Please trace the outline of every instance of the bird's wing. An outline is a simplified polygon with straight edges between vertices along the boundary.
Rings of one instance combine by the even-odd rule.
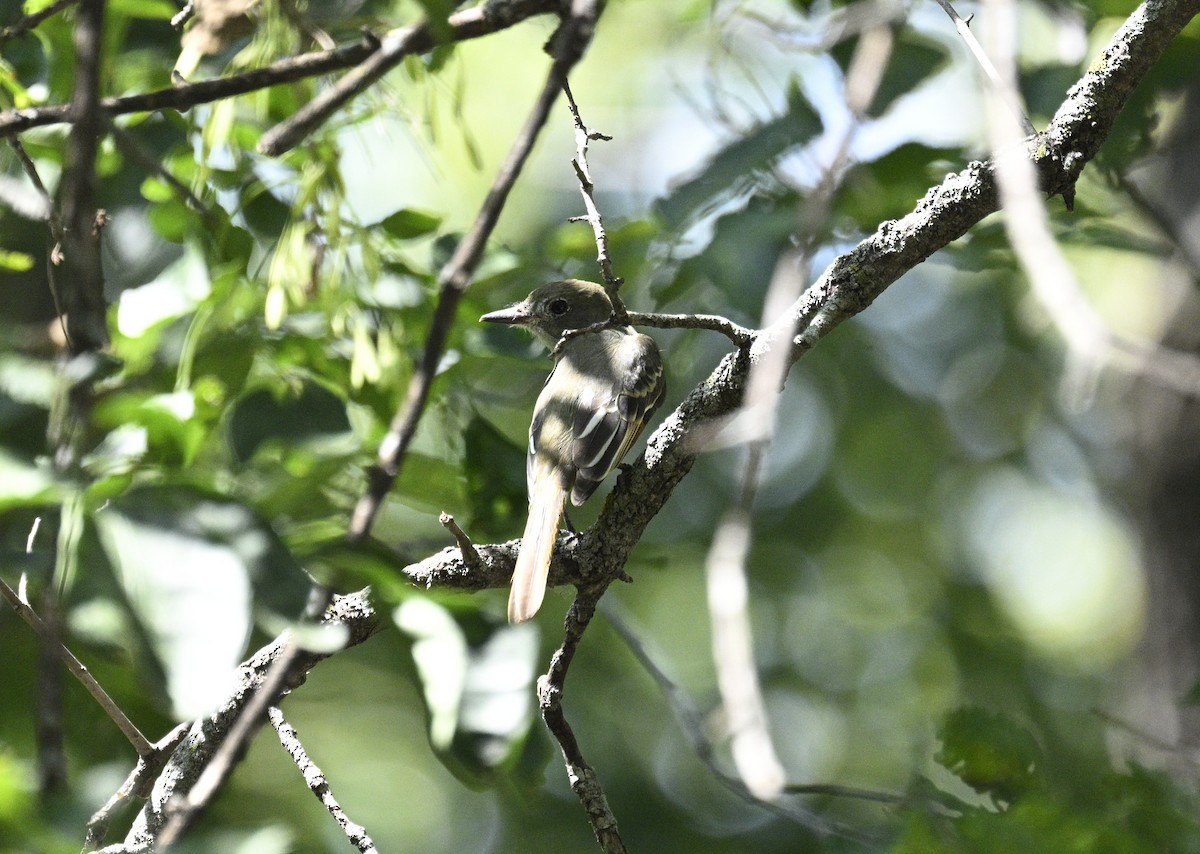
[[[590,377],[585,383],[573,421],[571,456],[576,475],[571,494],[572,504],[581,505],[628,452],[642,431],[647,420],[661,401],[665,392],[665,380],[661,356],[655,342],[647,336],[635,333],[623,333],[618,346],[605,349],[611,363],[602,382]]]

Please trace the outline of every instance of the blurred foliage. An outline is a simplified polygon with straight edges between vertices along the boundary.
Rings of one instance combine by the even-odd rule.
[[[502,591],[471,596],[413,590],[398,569],[450,543],[436,516],[446,510],[478,541],[517,537],[524,519],[524,431],[549,361],[523,336],[474,321],[550,276],[595,276],[593,235],[580,223],[570,116],[557,109],[460,309],[428,413],[368,543],[343,541],[350,512],[424,343],[442,265],[474,214],[543,76],[548,20],[408,60],[284,158],[257,155],[260,134],[313,98],[326,81],[303,80],[180,113],[119,117],[98,159],[113,361],[93,366],[94,405],[78,434],[78,465],[55,465],[55,438],[73,378],[56,357],[46,227],[29,216],[39,202],[9,147],[0,155],[0,569],[8,583],[59,591],[70,644],[151,739],[219,696],[230,667],[297,614],[312,574],[346,592],[369,583],[390,628],[319,666],[284,706],[344,806],[385,851],[588,851],[591,836],[533,706],[533,683],[559,638],[566,595],[553,592],[534,626],[505,626]],[[788,382],[755,516],[751,604],[772,733],[790,779],[894,792],[896,806],[852,797],[786,795],[781,813],[736,798],[691,750],[698,737],[729,767],[709,650],[702,563],[740,462],[734,450],[704,456],[649,529],[628,570],[638,583],[608,594],[703,719],[688,723],[603,620],[590,628],[571,674],[567,714],[633,850],[709,852],[1200,852],[1195,785],[1148,736],[1118,752],[1106,709],[1120,707],[1149,627],[1125,384],[1105,376],[1084,406],[1062,392],[1062,347],[1029,296],[995,217],[911,273],[799,363]],[[798,217],[847,122],[840,86],[858,38],[840,23],[871,4],[776,1],[654,4],[609,3],[592,50],[572,82],[586,122],[616,139],[592,144],[591,165],[616,264],[633,308],[713,312],[756,324],[768,283],[798,241],[814,240],[813,269],[916,203],[929,187],[983,153],[977,70],[940,9],[915,6],[894,26],[896,45],[824,222],[806,226]],[[1156,341],[1195,290],[1195,270],[1180,269],[1169,232],[1122,185],[1178,123],[1181,95],[1200,86],[1194,23],[1141,86],[1096,165],[1086,170],[1073,216],[1049,201],[1054,227],[1099,313],[1123,335]],[[444,0],[333,0],[248,4],[235,31],[185,56],[160,0],[108,2],[104,91],[118,95],[169,86],[173,67],[195,80],[247,69],[333,41],[452,12]],[[0,610],[0,851],[78,851],[86,817],[118,787],[134,757],[84,692],[68,687],[65,728],[72,783],[65,795],[38,798],[34,740],[35,640],[9,609]],[[266,733],[181,851],[340,852],[347,843]],[[1021,88],[1036,123],[1045,122],[1133,4],[1029,2],[1022,4]],[[71,12],[2,44],[0,108],[70,100]],[[654,331],[668,356],[672,406],[709,373],[728,345],[710,332]],[[21,136],[52,194],[58,186],[66,129],[53,125]],[[848,831],[825,836],[788,810],[802,805]],[[0,27],[44,4],[0,2]],[[598,500],[572,514],[581,528],[598,513]]]

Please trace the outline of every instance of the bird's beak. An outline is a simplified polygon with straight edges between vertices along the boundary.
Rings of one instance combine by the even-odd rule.
[[[530,321],[531,315],[525,302],[521,302],[499,310],[485,314],[479,318],[481,322],[499,323],[513,325],[521,325]]]

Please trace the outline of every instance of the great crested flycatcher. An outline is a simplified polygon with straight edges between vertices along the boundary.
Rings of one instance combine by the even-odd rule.
[[[559,348],[553,368],[537,400],[529,434],[527,465],[529,514],[512,579],[507,618],[514,623],[531,619],[543,601],[549,565],[567,495],[575,506],[581,505],[628,452],[666,391],[663,364],[657,345],[648,337],[625,325],[572,336]],[[481,316],[482,321],[524,326],[553,351],[566,330],[580,329],[609,320],[613,306],[602,285],[579,280],[564,280],[541,285],[519,304]]]

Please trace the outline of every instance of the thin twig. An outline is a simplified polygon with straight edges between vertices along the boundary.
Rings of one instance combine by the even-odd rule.
[[[1146,195],[1135,179],[1123,170],[1115,176],[1114,183],[1146,217],[1148,217],[1155,227],[1175,248],[1193,280],[1200,279],[1200,244],[1194,234],[1188,232],[1184,223],[1166,213],[1160,203]]]
[[[60,642],[55,642],[54,647],[59,659],[92,696],[129,741],[140,757],[152,753],[153,746],[100,685],[78,658]],[[53,637],[49,628],[28,603],[24,601],[4,579],[0,578],[0,593],[10,604],[18,614],[44,641]]]
[[[1026,136],[1036,135],[1036,129],[1026,114],[1014,80],[1007,80],[999,72],[970,29],[969,21],[962,19],[948,0],[935,0],[952,21],[956,30],[993,86],[996,94],[1005,102],[1006,106],[1021,124]]]
[[[56,269],[62,260],[63,227],[62,220],[56,207],[38,172],[36,165],[26,151],[20,139],[14,136],[9,138],[9,143],[16,154],[32,184],[41,197],[49,233],[49,240],[46,271],[48,288],[55,308],[55,314],[61,329],[64,341],[68,340],[64,310],[59,298]]]
[[[440,43],[439,34],[445,31],[446,41],[455,42],[474,38],[514,24],[531,16],[552,11],[558,6],[549,0],[494,0],[488,3],[456,12],[448,17],[443,28],[433,28],[427,20],[413,26],[390,31],[380,42],[379,47],[334,85],[324,90],[295,113],[262,135],[258,144],[259,152],[276,157],[289,150],[326,121],[335,112],[379,79],[409,54],[426,52]]]
[[[185,184],[168,169],[162,159],[148,150],[137,137],[116,125],[106,114],[104,120],[110,133],[120,149],[146,171],[156,175],[182,198],[192,209],[196,210],[207,223],[213,223],[213,214],[209,206],[204,202]]]
[[[180,82],[170,87],[142,94],[101,99],[100,107],[111,116],[171,109],[185,111],[199,105],[357,66],[370,58],[380,47],[381,39],[365,33],[358,42],[327,51],[316,51],[282,59],[262,68],[226,77],[194,82]],[[461,29],[451,28],[450,41],[464,40],[489,34],[509,27],[531,16],[554,11],[558,5],[554,0],[493,0],[487,7],[488,13],[469,16]],[[0,136],[10,136],[30,128],[72,121],[71,107],[68,103],[0,112]],[[427,51],[435,45],[430,41],[416,40],[408,45],[412,51]],[[411,28],[401,28],[383,37],[395,39]]]
[[[88,823],[83,851],[93,851],[104,843],[116,812],[134,797],[147,798],[149,786],[161,771],[170,755],[187,734],[190,724],[185,722],[178,725],[169,733],[153,745],[149,753],[140,757],[125,781],[109,799],[93,814]]]
[[[756,334],[754,330],[742,326],[722,316],[705,314],[674,314],[627,312],[628,324],[635,326],[647,326],[655,328],[685,329],[703,329],[717,332],[728,338],[739,347],[745,347],[753,342]]]
[[[352,846],[364,854],[376,851],[375,845],[363,826],[351,821],[332,792],[328,780],[307,754],[294,727],[286,720],[281,709],[275,705],[268,709],[268,716],[279,737],[281,744],[289,754],[300,771],[308,787],[335,820]]]
[[[18,137],[10,137],[8,141],[38,195],[40,202],[37,210],[21,211],[22,215],[43,220],[50,226],[52,237],[56,243],[61,241],[62,228],[61,221],[56,212],[53,201],[42,180],[35,164]]]
[[[36,12],[25,16],[13,24],[0,29],[0,47],[12,39],[16,38],[35,28],[45,20],[79,1],[80,0],[54,0],[56,1]]]
[[[587,158],[590,141],[594,139],[608,141],[613,137],[589,129],[583,121],[568,82],[564,80],[563,89],[573,121],[576,152],[572,165],[577,178],[587,215],[583,217],[572,217],[577,221],[586,221],[591,225],[597,248],[597,262],[601,270],[604,286],[614,307],[617,323],[624,323],[626,311],[617,293],[624,280],[614,274],[607,237],[602,218],[594,197],[594,187]]]

